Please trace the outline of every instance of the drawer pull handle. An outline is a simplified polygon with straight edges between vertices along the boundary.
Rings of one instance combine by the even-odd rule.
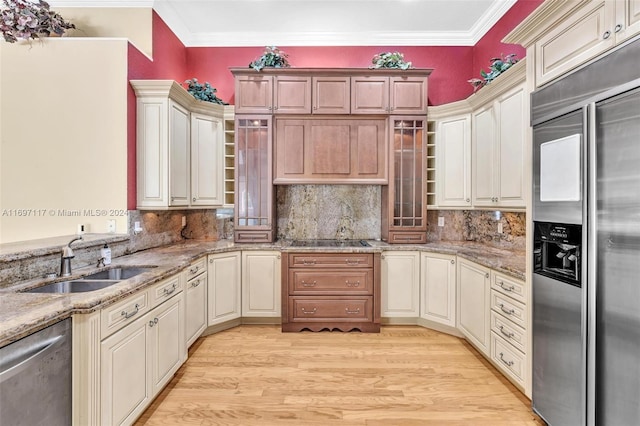
[[[348,314],[359,314],[360,312],[360,308],[358,308],[355,310],[349,310],[349,308],[345,308],[345,312]]]
[[[516,312],[512,309],[505,309],[504,305],[502,304],[497,305],[499,306],[502,312],[509,315],[512,315]]]
[[[198,272],[199,271],[199,267],[198,266],[194,266],[196,267],[190,268],[189,272],[192,274],[194,274]]]
[[[158,318],[154,318],[154,319],[149,321],[149,327],[152,327],[159,322]]]
[[[315,279],[313,282],[308,282],[302,281],[303,288],[304,287],[312,287],[316,286],[317,281],[316,283]]]
[[[316,264],[316,260],[314,259],[303,259],[303,264],[306,265],[314,265]]]
[[[350,265],[358,265],[360,262],[360,260],[356,259],[346,259],[345,262]]]
[[[303,306],[301,309],[303,314],[312,315],[316,313],[317,309],[316,307],[312,308],[314,309],[310,311],[305,310],[305,309]]]
[[[511,292],[513,291],[515,287],[513,285],[507,286],[505,286],[503,281],[500,281],[499,284],[500,287],[506,291]]]
[[[505,336],[510,339],[513,338],[514,334],[515,333],[509,332],[509,333],[504,331],[504,327],[501,325],[498,327],[501,333]]]
[[[351,282],[347,280],[345,282],[348,288],[349,287],[359,287],[360,283],[360,281]]]
[[[136,303],[134,306],[134,310],[131,312],[130,313],[124,310],[121,312],[121,316],[124,316],[125,319],[128,319],[136,315],[139,311],[139,304]]]
[[[167,296],[175,292],[177,285],[178,284],[174,283],[171,288],[172,289],[164,288],[163,291],[165,296]]]
[[[503,354],[502,351],[499,355],[500,360],[506,365],[509,367],[513,366],[514,365],[514,361],[507,361],[503,358]]]
[[[194,288],[199,286],[201,281],[202,280],[198,279],[194,281],[191,284],[192,288],[193,286]]]
[[[602,37],[602,38],[606,40],[607,39],[611,36],[611,31],[607,31],[609,30],[605,31]]]

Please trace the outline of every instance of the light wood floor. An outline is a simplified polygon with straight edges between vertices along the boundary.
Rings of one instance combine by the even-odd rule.
[[[531,412],[529,400],[505,379],[464,340],[417,326],[385,326],[379,334],[328,332],[281,333],[279,326],[242,326],[200,339],[190,348],[189,359],[135,425],[161,426],[176,425],[385,425],[544,425],[542,421]]]

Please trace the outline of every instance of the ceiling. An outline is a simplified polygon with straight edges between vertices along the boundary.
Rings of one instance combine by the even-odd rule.
[[[271,45],[294,46],[473,46],[517,0],[128,0],[72,0],[60,1],[50,0],[51,7],[152,7],[186,46],[260,46]]]

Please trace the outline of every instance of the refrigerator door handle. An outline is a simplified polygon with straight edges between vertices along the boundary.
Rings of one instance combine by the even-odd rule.
[[[587,139],[585,146],[585,183],[583,187],[584,200],[583,209],[583,215],[587,232],[583,232],[583,237],[586,241],[586,265],[583,265],[582,272],[583,283],[586,283],[585,301],[586,313],[586,329],[583,328],[587,344],[586,357],[587,380],[586,412],[587,426],[596,426],[596,324],[597,264],[597,238],[596,219],[597,213],[596,186],[597,182],[596,153],[596,103],[589,103],[585,109],[585,123]],[[586,330],[592,330],[588,334]]]

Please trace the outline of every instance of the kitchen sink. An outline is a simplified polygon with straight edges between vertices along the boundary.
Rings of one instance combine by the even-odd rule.
[[[103,289],[111,286],[123,280],[131,278],[148,271],[152,270],[155,266],[147,266],[143,267],[115,267],[88,275],[79,279],[52,283],[23,291],[31,293],[71,293],[88,292]]]
[[[67,281],[53,283],[27,290],[24,292],[35,293],[71,293],[88,292],[105,288],[120,282],[120,280],[88,280],[81,279],[77,280]]]
[[[116,267],[91,274],[86,276],[81,279],[85,280],[123,280],[128,279],[153,269],[153,265],[148,267]]]

